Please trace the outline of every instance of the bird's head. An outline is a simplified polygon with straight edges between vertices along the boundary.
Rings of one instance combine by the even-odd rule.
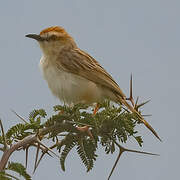
[[[45,29],[40,32],[40,34],[30,34],[26,35],[26,37],[34,39],[38,41],[42,50],[44,54],[49,55],[56,53],[59,53],[64,47],[66,48],[70,48],[76,46],[76,45],[72,37],[66,32],[64,28],[58,26],[54,26]]]

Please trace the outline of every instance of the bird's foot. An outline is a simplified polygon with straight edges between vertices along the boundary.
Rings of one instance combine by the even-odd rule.
[[[93,138],[93,136],[89,128],[89,126],[85,126],[81,127],[76,127],[78,131],[82,132],[80,133],[84,133],[87,134],[92,140]]]

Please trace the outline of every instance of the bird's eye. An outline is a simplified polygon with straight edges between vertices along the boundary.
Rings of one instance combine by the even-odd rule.
[[[56,39],[56,35],[51,35],[50,39],[53,40],[55,40]]]
[[[46,35],[43,35],[43,39],[46,41],[49,41],[49,37],[48,34],[44,34]]]

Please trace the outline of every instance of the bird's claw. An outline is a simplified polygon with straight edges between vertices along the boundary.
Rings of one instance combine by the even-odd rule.
[[[89,126],[84,126],[82,127],[76,127],[78,131],[82,132],[80,133],[86,133],[92,140],[93,138],[93,136],[89,128]]]

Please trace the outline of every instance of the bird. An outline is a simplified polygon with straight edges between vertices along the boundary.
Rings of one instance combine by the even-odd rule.
[[[140,122],[141,122],[160,140],[161,140],[157,133],[151,126],[135,108],[127,102],[127,98],[128,99],[119,86],[109,73],[102,67],[98,61],[86,52],[80,49],[73,38],[63,27],[57,26],[54,26],[43,29],[39,34],[27,34],[26,37],[34,39],[38,42],[42,51],[42,56],[39,64],[44,78],[47,82],[52,94],[68,105],[72,104],[83,103],[89,104],[96,103],[100,102],[106,99],[108,99],[114,102],[118,102],[125,106],[127,109],[136,114]],[[83,127],[82,129],[88,129]]]

